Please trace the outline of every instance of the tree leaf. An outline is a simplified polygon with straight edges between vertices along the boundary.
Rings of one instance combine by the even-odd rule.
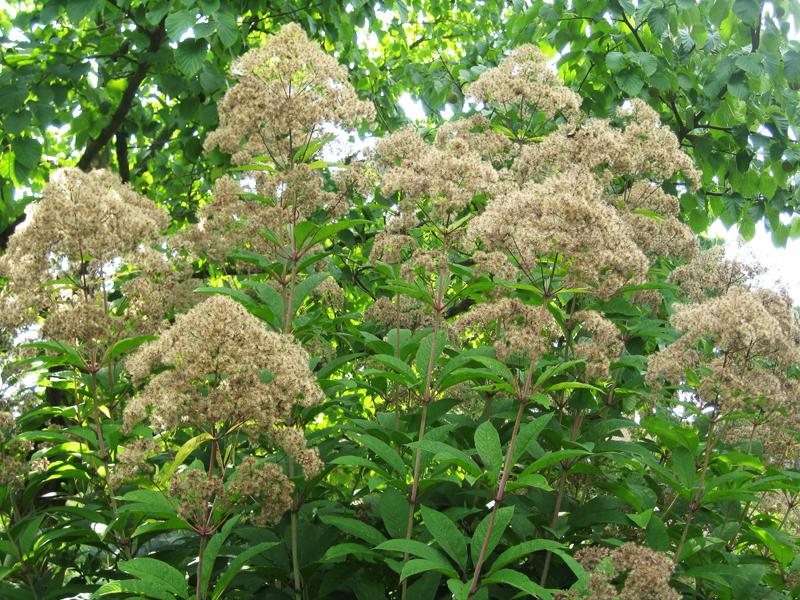
[[[201,39],[189,38],[180,42],[174,53],[177,66],[186,76],[190,77],[194,75],[198,72],[205,62],[208,49],[207,41]]]
[[[212,596],[212,600],[218,600],[223,597],[225,590],[230,584],[238,573],[243,569],[247,562],[263,552],[277,545],[277,542],[263,542],[246,549],[233,560],[217,581]]]

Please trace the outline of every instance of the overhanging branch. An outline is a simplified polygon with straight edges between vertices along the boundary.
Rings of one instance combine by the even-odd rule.
[[[151,64],[144,59],[139,64],[134,72],[128,79],[127,84],[119,104],[106,125],[97,137],[90,140],[76,166],[85,171],[89,169],[93,160],[119,129],[131,108],[139,87],[146,77]],[[162,19],[157,28],[148,33],[150,41],[147,50],[148,54],[157,52],[164,40],[166,32],[165,19]]]

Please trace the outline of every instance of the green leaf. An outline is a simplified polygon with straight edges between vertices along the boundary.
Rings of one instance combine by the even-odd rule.
[[[763,71],[762,57],[759,54],[749,53],[738,57],[735,61],[736,65],[748,73],[754,75],[760,75]]]
[[[567,459],[589,455],[590,453],[584,450],[576,449],[565,449],[546,454],[527,467],[523,472],[524,474],[533,473],[549,466]]]
[[[647,77],[652,76],[658,69],[658,60],[654,55],[647,52],[638,52],[635,54],[636,60],[641,67]]]
[[[564,545],[552,540],[539,539],[532,540],[513,546],[502,552],[492,564],[491,568],[486,575],[490,575],[496,571],[532,553],[546,550],[550,551],[562,549]]]
[[[735,0],[733,4],[733,12],[747,25],[754,25],[761,20],[762,3],[758,0]]]
[[[483,580],[482,585],[493,583],[509,585],[535,597],[550,600],[553,596],[548,590],[533,582],[523,573],[507,569],[503,569],[487,577]]]
[[[611,51],[606,56],[606,63],[609,68],[612,72],[616,72],[620,71],[625,67],[626,63],[625,55],[621,52]]]
[[[487,559],[501,540],[505,530],[509,524],[514,514],[514,505],[510,506],[498,508],[485,556]],[[476,564],[488,530],[492,515],[489,512],[481,521],[476,528],[471,540],[470,547],[472,562]]]
[[[207,42],[202,39],[189,38],[180,42],[174,53],[176,63],[179,69],[188,77],[195,75],[203,65],[206,59],[208,49]]]
[[[296,286],[294,290],[293,307],[295,313],[311,294],[322,282],[331,277],[330,273],[326,272],[320,272],[309,275],[298,284]]]
[[[639,527],[643,529],[646,529],[653,515],[653,508],[638,513],[632,514],[627,514],[627,517],[632,521]]]
[[[375,550],[385,550],[401,552],[428,560],[439,565],[444,568],[452,568],[447,559],[437,550],[433,547],[417,540],[401,539],[391,539],[377,546]]]
[[[30,138],[17,138],[12,142],[12,146],[15,156],[16,162],[28,170],[35,168],[38,164],[42,154],[42,146],[37,140]]]
[[[165,22],[167,34],[170,40],[174,41],[178,41],[182,35],[184,33],[196,23],[196,12],[187,10],[181,10],[168,15]]]
[[[247,286],[255,292],[259,300],[265,304],[271,314],[271,318],[267,321],[277,330],[281,330],[283,326],[284,310],[284,300],[280,293],[275,288],[268,284],[264,283],[247,281]]]
[[[166,485],[179,466],[183,464],[191,454],[197,450],[203,443],[213,437],[208,433],[202,433],[190,439],[183,444],[177,452],[174,459],[162,467],[157,476],[162,485]]]
[[[673,452],[668,464],[673,471],[687,488],[691,488],[694,484],[696,480],[696,465],[694,455],[688,449],[681,447],[676,447]]]
[[[415,359],[415,363],[418,371],[421,377],[426,378],[428,372],[429,366],[434,365],[436,361],[441,354],[445,344],[446,336],[445,332],[439,331],[438,333],[433,332],[421,340]]]
[[[374,546],[377,546],[387,540],[385,536],[377,529],[373,526],[353,518],[331,515],[323,515],[319,518],[323,523],[334,526],[342,531],[367,542]]]
[[[136,336],[138,337],[127,338],[115,343],[107,352],[103,362],[105,363],[114,360],[120,356],[128,353],[145,343],[157,339],[157,336]]]
[[[404,380],[408,382],[409,387],[417,380],[417,376],[411,367],[402,360],[394,356],[386,354],[377,354],[371,357],[371,359],[391,368],[399,374],[403,376]]]
[[[169,500],[160,492],[153,490],[145,490],[141,489],[128,492],[121,497],[126,503],[119,508],[120,512],[131,512],[152,514],[156,513],[164,515],[174,516],[176,513],[175,509]]]
[[[408,445],[414,448],[420,448],[425,451],[433,453],[435,460],[455,462],[464,468],[467,472],[475,477],[479,477],[482,471],[468,454],[445,443],[427,439],[421,442],[413,442]]]
[[[408,499],[404,496],[393,487],[387,487],[380,495],[378,507],[381,518],[389,534],[395,538],[399,538],[405,535],[406,531],[407,516],[409,508]]]
[[[144,581],[166,588],[171,592],[181,598],[186,598],[188,594],[186,579],[183,573],[166,563],[149,557],[138,557],[132,560],[120,561],[117,565],[122,572],[135,576]]]
[[[450,577],[457,577],[457,573],[451,568],[447,567],[447,568],[435,562],[424,559],[413,559],[408,561],[404,564],[401,572],[400,579],[402,581],[414,575],[425,572],[432,571],[438,572]]]
[[[617,75],[616,78],[618,84],[622,90],[626,93],[628,97],[636,97],[641,91],[644,85],[643,81],[638,73],[634,71],[627,70]]]
[[[368,448],[391,467],[397,474],[404,478],[407,470],[406,465],[400,455],[390,446],[378,438],[365,434],[354,434],[353,437],[358,443]]]
[[[474,435],[474,443],[479,456],[490,472],[495,473],[499,472],[502,461],[502,449],[499,435],[497,431],[490,421],[485,421],[476,428]]]
[[[225,590],[230,584],[238,573],[241,571],[248,561],[265,551],[277,545],[277,542],[265,542],[256,545],[245,550],[234,559],[220,577],[215,586],[212,596],[212,600],[218,600],[223,597]]]
[[[229,536],[233,528],[239,521],[239,516],[237,515],[228,520],[218,532],[209,540],[203,553],[203,567],[201,587],[204,595],[208,588],[216,560],[223,545]]]
[[[467,546],[464,537],[456,525],[449,517],[442,513],[422,505],[420,508],[425,526],[431,534],[436,543],[460,566],[462,570],[466,567],[467,553]]]
[[[547,413],[538,417],[532,421],[521,425],[518,435],[512,458],[513,464],[518,463],[530,444],[534,443],[553,417],[553,413]]]
[[[214,16],[217,24],[217,33],[221,42],[225,48],[229,48],[234,45],[239,38],[240,34],[236,16],[231,13],[220,11]]]
[[[160,600],[174,600],[175,596],[167,591],[163,590],[160,585],[148,581],[136,580],[122,580],[107,583],[94,592],[92,597],[98,597],[113,594],[128,593],[155,599]]]

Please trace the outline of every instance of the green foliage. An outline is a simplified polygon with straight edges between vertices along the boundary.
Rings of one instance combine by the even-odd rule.
[[[124,413],[163,366],[134,379],[131,375],[153,336],[120,335],[105,347],[49,340],[19,344],[4,366],[13,419],[0,425],[0,598],[106,597],[167,599],[324,598],[483,599],[579,597],[599,574],[582,551],[634,543],[674,562],[670,590],[684,598],[797,598],[798,540],[794,511],[800,495],[795,414],[784,409],[788,444],[780,456],[754,433],[767,419],[770,390],[751,399],[755,404],[730,413],[703,399],[706,372],[683,369],[677,392],[654,385],[647,364],[682,337],[674,317],[689,300],[670,276],[683,260],[654,257],[645,284],[625,285],[606,295],[569,279],[574,265],[556,252],[544,252],[517,282],[481,269],[473,252],[458,246],[462,228],[486,209],[487,196],[479,193],[444,222],[429,216],[437,198],[421,197],[411,209],[421,222],[407,232],[416,253],[436,257],[433,270],[404,257],[395,264],[369,257],[404,198],[373,185],[368,192],[347,190],[348,212],[330,219],[323,210],[256,233],[276,251],[256,253],[255,238],[218,261],[201,254],[190,269],[195,299],[224,296],[258,319],[258,327],[290,336],[308,350],[309,368],[323,393],[320,404],[302,404],[270,392],[290,407],[285,428],[296,426],[325,465],[317,474],[253,423],[231,425],[223,413],[207,428],[188,421],[167,430],[144,418],[132,426]],[[698,231],[716,217],[745,226],[765,216],[778,240],[790,233],[779,217],[797,207],[792,172],[800,155],[787,130],[795,126],[800,55],[778,19],[753,2],[656,3],[541,2],[373,3],[270,3],[212,1],[106,3],[86,1],[48,3],[0,16],[3,31],[24,30],[30,38],[5,54],[0,82],[2,226],[20,210],[5,192],[15,187],[39,192],[49,172],[42,155],[61,163],[76,149],[94,165],[132,163],[131,181],[172,211],[174,231],[191,221],[211,182],[231,167],[222,153],[201,154],[201,140],[217,123],[216,107],[231,59],[286,20],[297,21],[351,69],[353,86],[378,106],[378,135],[404,122],[396,101],[405,91],[424,100],[429,126],[440,125],[443,106],[463,117],[463,87],[497,62],[508,48],[533,40],[556,58],[558,69],[594,116],[610,116],[623,98],[640,96],[655,107],[703,169],[702,189],[679,196],[684,218]],[[250,459],[274,467],[290,484],[290,503],[272,524],[254,520],[251,493],[232,502],[230,473]],[[504,352],[499,339],[516,321],[458,330],[458,320],[500,298],[547,317],[546,327],[524,324],[532,338],[552,328],[541,353]],[[582,311],[599,311],[618,334],[619,348],[602,375],[590,374],[592,357],[578,351],[589,336],[580,319]],[[353,157],[332,165],[321,159],[325,137],[292,149],[289,162],[320,174],[326,192]],[[175,493],[175,482],[188,473],[220,482],[209,497],[193,503]],[[110,313],[125,314],[124,270],[103,291]],[[93,142],[113,125],[112,136],[124,131],[131,148],[112,157]],[[505,136],[530,124],[486,110],[491,133]],[[229,382],[217,367],[199,386],[208,397]],[[277,166],[265,158],[230,171],[273,174]],[[383,301],[397,302],[392,324],[370,312]],[[700,338],[691,351],[719,358],[722,349]],[[773,368],[777,359],[759,357],[744,377]],[[361,28],[378,39],[372,52],[355,42]],[[253,214],[276,198],[250,192]],[[253,385],[273,383],[276,374],[260,369]],[[332,280],[340,286],[341,299],[326,297]],[[131,453],[149,449],[128,473]],[[775,15],[798,9],[774,2]],[[182,355],[168,368],[187,368]],[[612,180],[626,194],[630,181]],[[523,267],[518,250],[507,255]],[[198,346],[208,332],[195,331]]]
[[[463,111],[464,88],[515,46],[533,41],[557,60],[559,73],[583,96],[587,112],[604,118],[624,98],[641,97],[657,109],[704,172],[703,189],[682,199],[682,211],[698,232],[718,217],[727,225],[738,223],[744,236],[752,235],[754,223],[764,218],[779,245],[798,232],[779,218],[798,209],[798,191],[792,177],[797,171],[800,151],[789,129],[797,130],[800,47],[788,38],[790,16],[800,19],[796,3],[780,0],[767,9],[757,0],[704,0],[699,3],[565,1],[531,3],[463,0],[456,2],[296,2],[199,1],[170,4],[156,1],[106,2],[88,0],[33,3],[0,10],[0,27],[5,48],[0,82],[0,150],[0,228],[6,229],[47,179],[50,156],[58,164],[79,162],[82,167],[114,165],[141,190],[170,208],[177,220],[191,219],[199,201],[209,193],[208,176],[217,177],[227,165],[222,154],[202,155],[200,141],[217,123],[216,103],[226,88],[230,60],[287,21],[296,21],[350,68],[355,88],[378,105],[377,133],[395,129],[406,120],[397,100],[406,93],[420,100],[430,123],[441,122],[440,111],[446,107],[457,116]],[[14,188],[31,190],[15,198]]]

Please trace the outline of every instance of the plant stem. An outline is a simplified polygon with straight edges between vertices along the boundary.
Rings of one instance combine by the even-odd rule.
[[[443,300],[449,272],[445,266],[440,271],[437,283],[436,297],[434,302],[435,320],[433,329],[430,355],[426,371],[425,386],[423,395],[420,425],[417,441],[421,444],[424,440],[427,418],[427,412],[432,393],[432,384],[433,370],[437,353],[437,341],[441,325],[442,313],[444,309]],[[415,453],[415,461],[411,493],[410,492],[406,532],[406,539],[411,540],[413,532],[413,520],[420,484],[422,448],[418,446]],[[407,600],[407,578],[401,582],[401,600]],[[409,559],[409,553],[405,552],[403,556],[403,565]],[[442,259],[446,265],[446,249],[442,250]]]
[[[413,519],[416,505],[420,482],[422,449],[418,446],[415,453],[415,461],[411,492],[409,499],[409,506],[407,518],[406,539],[410,541],[413,531]],[[420,424],[418,435],[418,442],[422,443],[424,440],[426,425],[433,366],[435,354],[436,339],[438,336],[438,328],[435,328],[433,335],[431,351],[426,377],[426,387],[422,402],[422,406]],[[401,598],[404,600],[407,598],[407,579],[404,579],[401,584]],[[408,552],[404,552],[403,563],[407,561],[409,556]]]
[[[201,534],[200,539],[200,544],[198,558],[196,592],[196,600],[203,600],[204,595],[205,595],[202,583],[202,573],[204,553],[207,541],[207,536]]]
[[[563,501],[567,475],[568,466],[562,466],[562,472],[559,478],[558,490],[550,525],[550,529],[553,530],[558,526],[561,505]],[[552,553],[548,550],[547,552],[540,580],[540,586],[545,587],[552,559]],[[570,437],[571,441],[575,440],[583,419],[583,413],[578,413],[574,419]]]
[[[302,585],[299,561],[298,544],[298,535],[297,512],[295,509],[290,513],[291,525],[291,544],[292,556],[293,578],[295,597],[296,600],[301,600],[302,596]]]
[[[687,517],[686,522],[673,558],[673,563],[677,564],[688,534],[688,530],[691,524],[696,511],[699,509],[710,458],[712,447],[712,437],[713,429],[716,421],[713,417],[709,422],[709,428],[707,433],[706,444],[703,463],[697,490],[693,500],[690,504],[690,511]]]
[[[478,590],[481,572],[487,555],[489,544],[496,519],[497,513],[504,499],[507,485],[512,465],[515,446],[524,412],[526,407],[526,402],[520,401],[509,444],[507,450],[503,469],[494,498],[494,503],[490,519],[476,564],[468,597],[471,598]]]
[[[299,255],[294,230],[294,226],[290,230],[292,254],[291,258],[291,275],[286,287],[284,305],[284,334],[291,334],[294,311],[294,301],[296,280],[298,272]],[[302,584],[299,560],[298,526],[297,512],[299,508],[298,502],[294,502],[290,514],[291,557],[292,561],[294,594],[296,600],[300,600],[302,596]],[[287,456],[287,473],[290,480],[295,477],[295,464],[291,456]],[[287,425],[291,426],[292,419],[290,414]],[[292,224],[296,226],[296,215]]]

